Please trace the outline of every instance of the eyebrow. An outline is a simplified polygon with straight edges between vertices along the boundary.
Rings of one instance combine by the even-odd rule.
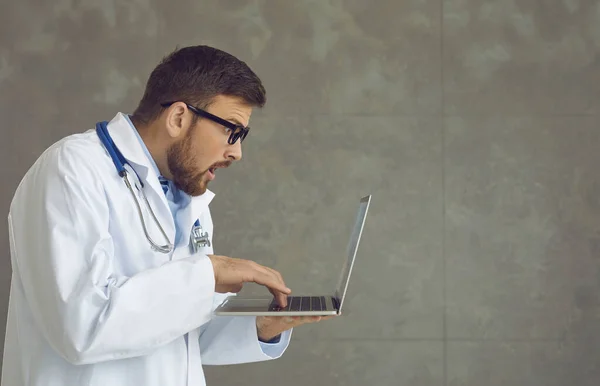
[[[240,126],[245,127],[238,119],[234,118],[229,118],[226,120],[233,122],[235,124]]]

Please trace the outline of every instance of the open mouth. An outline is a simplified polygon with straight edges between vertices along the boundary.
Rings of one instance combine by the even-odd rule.
[[[216,168],[212,168],[208,169],[208,178],[209,180],[213,180],[215,177],[215,172]]]
[[[208,176],[209,180],[213,180],[215,177],[216,170],[220,168],[225,168],[229,166],[231,164],[229,163],[226,163],[222,164],[217,164],[212,167],[208,169]]]

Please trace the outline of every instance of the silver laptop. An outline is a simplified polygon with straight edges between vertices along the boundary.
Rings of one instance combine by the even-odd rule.
[[[288,303],[285,308],[279,307],[276,300],[272,297],[258,298],[246,298],[239,296],[228,297],[215,311],[216,315],[230,316],[235,315],[242,316],[246,315],[259,316],[273,316],[332,315],[341,314],[343,304],[362,233],[371,199],[371,195],[361,198],[358,211],[348,245],[347,256],[335,292],[331,294],[296,296],[292,295],[288,296]]]

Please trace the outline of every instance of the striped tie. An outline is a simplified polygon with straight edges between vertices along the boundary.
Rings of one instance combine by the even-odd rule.
[[[160,175],[159,179],[162,189],[165,195],[167,194],[168,190],[169,181],[163,177],[161,176]]]

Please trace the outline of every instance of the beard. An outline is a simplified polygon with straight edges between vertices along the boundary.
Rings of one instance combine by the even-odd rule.
[[[167,161],[169,169],[172,175],[172,180],[175,186],[190,196],[199,196],[206,193],[208,181],[205,177],[208,169],[202,171],[195,167],[197,161],[192,148],[192,128],[189,129],[185,137],[170,147],[167,152]]]

